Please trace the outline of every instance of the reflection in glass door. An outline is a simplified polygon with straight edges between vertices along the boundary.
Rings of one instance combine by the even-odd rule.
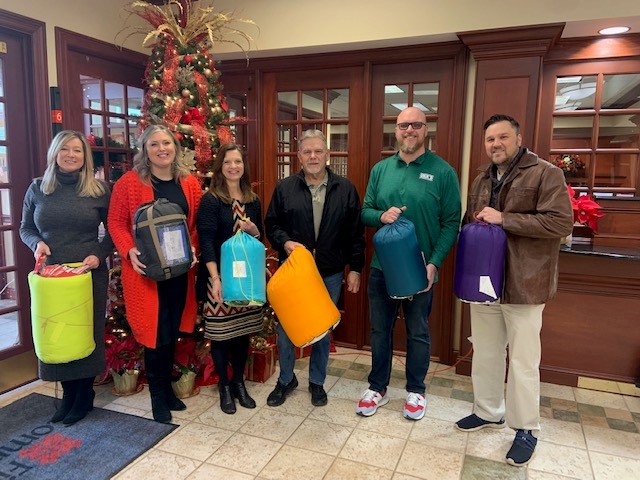
[[[277,158],[277,179],[279,180],[289,176],[300,169],[297,158],[297,142],[299,137],[305,130],[312,129],[321,130],[326,136],[330,155],[328,165],[334,173],[347,177],[349,137],[349,88],[341,88],[333,89],[325,88],[317,90],[307,90],[281,91],[277,92],[277,142],[276,146]]]
[[[144,91],[139,87],[112,82],[101,78],[80,74],[80,81],[82,92],[82,101],[83,129],[92,147],[97,177],[111,182],[115,181],[132,166],[132,158],[138,135],[138,130]]]
[[[7,139],[7,110],[6,105],[5,78],[7,71],[4,58],[0,57],[0,351],[20,345],[19,322],[17,303],[16,268],[14,244],[15,240],[15,229],[10,228],[16,223],[12,217],[9,163],[9,145]]]
[[[0,31],[0,43],[4,44],[0,52],[0,360],[4,360],[27,351],[31,346],[30,330],[29,301],[26,273],[33,265],[33,256],[20,240],[18,231],[20,226],[22,200],[32,176],[28,143],[32,139],[25,111],[25,87],[28,83],[24,77],[24,46],[17,38],[3,35]],[[6,382],[10,372],[2,372],[6,367],[0,366],[0,391],[13,385],[11,381]]]

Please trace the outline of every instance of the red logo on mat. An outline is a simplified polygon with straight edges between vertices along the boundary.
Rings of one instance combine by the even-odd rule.
[[[48,435],[28,449],[22,450],[19,455],[20,458],[26,458],[44,465],[54,463],[75,448],[80,448],[82,444],[81,440],[68,437],[58,433]]]

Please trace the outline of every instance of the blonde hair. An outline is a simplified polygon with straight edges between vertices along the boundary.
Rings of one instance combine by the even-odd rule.
[[[161,132],[166,134],[172,139],[175,149],[175,157],[172,163],[172,175],[177,184],[183,178],[191,174],[191,172],[184,160],[179,142],[171,131],[163,125],[151,125],[144,130],[138,139],[137,143],[138,147],[138,151],[133,158],[133,170],[137,172],[141,180],[145,183],[150,183],[151,172],[150,167],[146,144],[150,137],[157,132]]]
[[[104,195],[106,191],[104,184],[94,177],[94,163],[91,148],[84,134],[77,131],[65,130],[58,133],[53,139],[49,147],[47,154],[47,165],[42,179],[41,190],[45,195],[49,195],[53,193],[58,185],[58,181],[56,177],[59,167],[56,160],[60,151],[67,143],[75,138],[81,140],[84,158],[83,166],[79,169],[79,180],[77,186],[77,192],[80,197],[91,197],[95,198]]]
[[[228,203],[232,203],[233,199],[229,193],[227,183],[222,170],[223,162],[228,151],[238,151],[242,159],[244,170],[239,182],[239,186],[242,196],[242,203],[250,203],[258,198],[257,194],[252,191],[249,168],[245,155],[241,147],[233,143],[228,143],[221,146],[218,150],[214,159],[212,170],[212,175],[210,183],[210,191],[212,195]]]

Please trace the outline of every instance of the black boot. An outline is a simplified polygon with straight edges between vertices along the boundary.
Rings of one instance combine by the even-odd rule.
[[[63,396],[59,407],[53,416],[50,420],[51,422],[56,423],[62,421],[67,415],[71,410],[75,401],[76,394],[77,390],[77,380],[72,380],[70,381],[62,381],[61,383],[63,390]]]
[[[163,353],[163,362],[164,360],[163,369],[168,372],[169,372],[164,386],[166,399],[169,409],[173,411],[184,411],[187,407],[181,400],[176,397],[172,387],[172,377],[174,360],[175,344],[166,346],[167,351]]]
[[[229,385],[223,386],[219,385],[220,402],[220,406],[222,411],[227,414],[236,414],[236,407],[234,399]]]
[[[158,349],[145,348],[144,356],[145,360],[146,376],[148,383],[152,406],[152,411],[154,420],[161,423],[169,423],[172,418],[167,400],[166,389],[167,374],[163,371],[167,369],[163,364],[163,359],[162,352]]]
[[[69,412],[62,421],[66,425],[72,425],[85,417],[89,411],[93,410],[93,403],[95,396],[95,392],[93,389],[93,385],[94,377],[90,377],[76,380],[77,390],[74,404]]]
[[[254,400],[249,394],[246,389],[245,385],[243,381],[232,381],[230,386],[231,388],[231,392],[234,398],[238,399],[241,406],[245,408],[252,409],[256,407],[256,404]]]

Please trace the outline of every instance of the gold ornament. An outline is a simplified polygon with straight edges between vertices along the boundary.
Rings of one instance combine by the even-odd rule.
[[[186,88],[184,89],[183,89],[181,93],[184,98],[189,97],[191,94],[190,90]]]
[[[212,108],[212,112],[216,114],[220,114],[224,111],[223,110],[220,106],[215,106],[217,107]]]
[[[208,68],[205,68],[203,72],[206,77],[208,78],[212,76],[213,72]]]

